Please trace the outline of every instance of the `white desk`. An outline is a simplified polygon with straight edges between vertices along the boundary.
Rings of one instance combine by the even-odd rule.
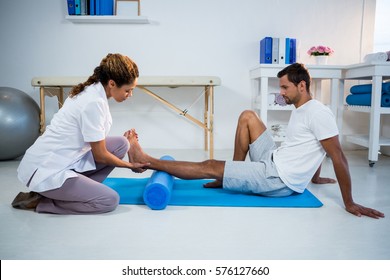
[[[370,118],[369,135],[350,135],[346,136],[346,141],[366,147],[369,149],[368,155],[369,165],[372,167],[374,163],[378,160],[378,152],[381,146],[390,146],[390,138],[381,137],[380,130],[381,114],[390,114],[390,108],[381,107],[381,93],[383,80],[387,80],[390,79],[390,62],[387,62],[379,64],[355,64],[346,66],[343,72],[343,80],[368,80],[368,83],[372,82],[372,87],[371,106],[345,106],[345,110],[360,112],[365,112],[370,114]],[[344,104],[343,96],[340,96],[339,104]],[[340,118],[342,118],[343,108],[339,111]]]
[[[169,107],[202,128],[204,131],[204,142],[205,150],[209,150],[209,155],[212,159],[214,155],[213,121],[214,121],[214,86],[218,86],[222,83],[219,77],[211,76],[145,76],[139,77],[137,87],[160,102]],[[188,114],[187,110],[181,110],[173,104],[165,100],[151,90],[150,87],[157,88],[166,87],[170,88],[183,87],[204,87],[205,94],[204,103],[204,117],[202,121]],[[34,77],[31,82],[32,86],[40,88],[40,130],[42,134],[45,129],[45,96],[57,96],[59,108],[61,108],[64,101],[64,88],[68,88],[86,81],[88,77]]]

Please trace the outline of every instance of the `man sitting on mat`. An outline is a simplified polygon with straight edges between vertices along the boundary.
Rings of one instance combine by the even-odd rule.
[[[130,142],[129,158],[131,162],[149,162],[147,169],[160,170],[182,179],[204,179],[211,178],[217,180],[205,185],[205,187],[221,187],[225,189],[274,197],[289,196],[295,192],[302,193],[310,182],[319,183],[336,183],[334,179],[320,177],[321,164],[326,154],[332,159],[334,169],[340,188],[342,197],[347,211],[357,216],[365,215],[374,218],[383,218],[384,214],[376,210],[355,203],[352,198],[351,181],[347,160],[341,148],[338,137],[339,132],[333,115],[329,108],[311,97],[310,90],[310,83],[311,79],[308,71],[303,64],[297,63],[288,66],[278,73],[281,94],[284,98],[287,104],[293,104],[296,108],[292,112],[287,131],[286,140],[278,149],[265,125],[254,111],[246,110],[239,116],[235,139],[233,161],[208,160],[201,162],[164,161],[152,157],[144,153],[137,139],[135,131],[131,130],[124,134]],[[251,161],[245,161],[248,151]]]

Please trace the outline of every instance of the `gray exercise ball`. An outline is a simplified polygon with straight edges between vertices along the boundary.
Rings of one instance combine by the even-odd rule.
[[[28,148],[32,145],[39,136],[40,122],[39,116],[40,112],[39,107],[35,101],[27,94],[17,89],[8,87],[0,87],[0,160],[11,160],[23,155]]]

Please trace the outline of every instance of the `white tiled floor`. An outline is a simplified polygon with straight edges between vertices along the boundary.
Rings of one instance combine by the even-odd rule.
[[[196,259],[266,259],[271,260],[312,259],[316,260],[337,259],[390,259],[390,217],[378,220],[365,217],[359,218],[347,213],[344,209],[337,185],[313,185],[308,188],[323,202],[324,207],[311,209],[287,208],[246,208],[192,207],[169,207],[162,211],[153,211],[144,206],[122,205],[115,211],[108,214],[88,216],[60,216],[13,209],[10,203],[18,191],[27,191],[16,178],[17,161],[0,161],[0,260],[23,259],[93,259],[143,260],[160,259],[179,259],[183,260]],[[381,156],[373,168],[368,167],[367,151],[346,152],[350,165],[355,202],[375,208],[390,216],[390,157]],[[202,151],[161,151],[147,151],[156,157],[168,153],[179,160],[203,160],[207,154]],[[323,166],[323,175],[334,177],[330,161],[326,159]],[[133,176],[136,174],[123,170],[117,170],[112,173],[113,177]],[[216,151],[216,158],[227,159],[231,157],[231,151]]]

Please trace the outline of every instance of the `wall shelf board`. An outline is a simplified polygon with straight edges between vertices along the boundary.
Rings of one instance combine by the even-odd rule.
[[[344,108],[344,110],[353,111],[358,112],[371,113],[371,106],[361,106],[349,105],[345,105]],[[390,114],[390,108],[386,107],[380,107],[378,111],[379,111],[380,114]]]
[[[115,23],[136,24],[146,24],[150,23],[149,19],[145,16],[131,16],[133,17],[125,16],[73,16],[66,15],[65,19],[74,23]]]
[[[348,142],[352,143],[365,147],[370,147],[369,140],[369,135],[346,135],[346,138]],[[390,146],[390,139],[385,137],[380,136],[379,139],[379,145],[382,146]]]

